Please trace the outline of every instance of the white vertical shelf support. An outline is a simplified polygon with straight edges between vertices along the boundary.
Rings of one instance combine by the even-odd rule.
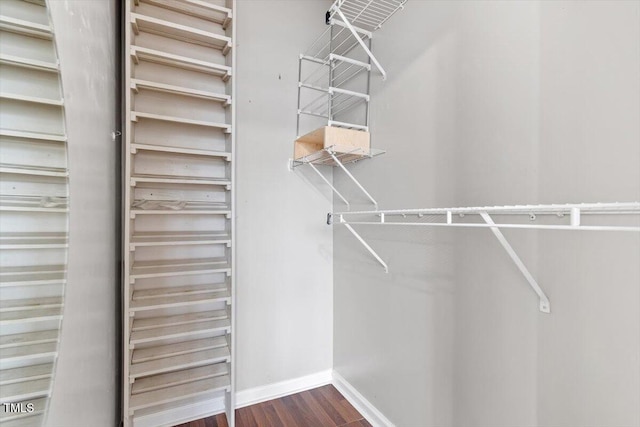
[[[480,212],[481,216],[487,224],[491,226],[490,229],[520,271],[539,298],[539,308],[541,312],[550,313],[550,303],[548,298],[535,279],[531,274],[503,234],[500,229],[496,227],[494,222],[490,215],[485,212]],[[573,215],[572,217],[572,224],[573,222]]]

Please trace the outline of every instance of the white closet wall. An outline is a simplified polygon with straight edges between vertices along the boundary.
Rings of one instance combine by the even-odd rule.
[[[136,0],[126,2],[125,84],[126,102],[125,224],[124,408],[126,425],[143,426],[172,425],[226,410],[229,424],[233,425],[232,335],[233,265],[233,161],[233,2]]]

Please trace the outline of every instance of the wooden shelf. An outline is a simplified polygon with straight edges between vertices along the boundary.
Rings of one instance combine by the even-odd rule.
[[[30,37],[33,37],[48,40],[52,40],[53,36],[52,31],[50,26],[36,23],[2,15],[0,15],[0,30],[7,31]]]
[[[136,205],[131,208],[131,219],[135,219],[136,215],[224,215],[228,216],[231,215],[231,211],[227,205],[223,203],[175,202],[171,201],[148,201],[143,204],[143,201],[135,200]],[[147,206],[147,210],[142,208]]]
[[[143,32],[149,33],[171,38],[178,40],[213,48],[221,50],[224,56],[228,53],[232,46],[231,38],[195,28],[167,21],[136,13],[131,13],[131,23],[133,31],[136,34]]]
[[[186,369],[170,373],[160,374],[137,380],[132,386],[132,394],[137,394],[174,386],[188,383],[193,381],[216,377],[229,374],[229,367],[227,363],[215,363],[193,368]],[[228,351],[226,360],[228,360]]]
[[[58,330],[46,330],[44,331],[30,332],[18,334],[0,336],[0,349],[4,349],[14,347],[43,344],[54,343],[58,342]]]
[[[7,312],[37,310],[55,308],[62,308],[62,298],[58,297],[45,297],[43,298],[21,299],[6,299],[0,300],[0,313]]]
[[[167,340],[182,339],[197,339],[214,333],[223,332],[228,332],[231,326],[229,319],[221,319],[219,320],[212,320],[199,322],[191,324],[184,324],[173,326],[160,327],[132,332],[130,338],[130,348],[134,349],[136,345],[141,344]]]
[[[58,72],[59,68],[58,63],[53,63],[26,58],[1,53],[0,56],[0,64],[5,64],[23,68],[32,69],[49,72]]]
[[[0,400],[3,402],[15,402],[25,400],[30,400],[50,395],[51,379],[47,378],[45,379],[29,380],[10,384],[0,387]]]
[[[219,391],[228,391],[230,388],[230,379],[228,375],[222,375],[212,378],[199,380],[176,386],[168,387],[153,391],[132,395],[130,401],[130,414],[137,410],[142,409],[186,399],[190,399],[205,395],[209,395]]]
[[[64,213],[68,212],[67,202],[67,198],[53,197],[25,196],[0,196],[0,211],[34,212],[53,213]]]
[[[150,391],[151,381],[137,380],[139,378],[187,369],[226,362],[230,361],[230,353],[228,347],[220,347],[222,348],[211,349],[160,359],[134,364],[130,366],[130,378],[131,382],[136,382],[132,390],[133,394],[144,391]],[[183,382],[189,381],[189,378],[183,376]],[[172,381],[178,381],[181,379],[177,378]],[[161,383],[167,383],[164,381],[157,381]]]
[[[227,124],[207,121],[189,119],[185,118],[140,112],[132,111],[131,114],[131,121],[136,122],[140,119],[146,119],[170,122],[191,125],[216,128],[223,130],[226,134],[231,132],[231,126]]]
[[[37,322],[53,320],[60,320],[62,317],[62,299],[57,298],[48,298],[17,300],[4,300],[0,309],[0,325],[4,325],[20,323],[22,324],[32,322]]]
[[[0,99],[12,100],[17,101],[39,104],[44,105],[55,106],[62,107],[64,104],[63,100],[59,100],[29,96],[22,95],[3,92],[0,92]]]
[[[44,414],[39,414],[35,415],[29,414],[22,417],[4,422],[2,422],[2,427],[27,427],[42,426],[44,419]]]
[[[33,417],[43,414],[46,408],[47,398],[40,398],[38,399],[32,399],[27,401],[17,402],[22,404],[22,408],[23,407],[30,402],[33,406],[33,411],[25,413],[17,412],[19,413],[13,413],[4,411],[0,411],[0,423],[3,427],[7,425],[8,422],[12,422],[29,418],[29,422],[35,421]],[[36,426],[41,424],[32,423],[31,426]]]
[[[4,129],[0,129],[0,136],[14,137],[17,138],[34,140],[56,142],[66,142],[67,139],[65,135],[50,134],[31,132],[27,132],[14,130]]]
[[[230,302],[230,294],[225,283],[219,287],[215,288],[210,285],[186,286],[140,291],[134,291],[130,307],[131,314],[141,311],[145,311],[168,308],[217,302]],[[156,296],[152,297],[148,297],[152,290]],[[202,290],[206,286],[208,290]],[[141,292],[143,296],[140,296]]]
[[[138,150],[147,151],[182,154],[189,155],[200,156],[219,157],[223,158],[227,161],[231,161],[231,153],[227,152],[186,148],[154,145],[133,143],[131,146],[131,153],[136,154]]]
[[[224,30],[232,20],[232,10],[228,8],[220,6],[200,0],[133,0],[137,6],[140,2],[146,3],[192,16],[220,24]]]
[[[133,280],[144,278],[166,277],[203,274],[212,273],[230,272],[230,266],[225,258],[207,258],[205,259],[193,259],[162,261],[144,261],[134,262],[131,271],[130,278]]]
[[[191,353],[204,350],[220,348],[229,346],[225,335],[182,342],[154,347],[149,347],[133,350],[131,363],[135,364]]]
[[[230,190],[231,181],[223,178],[206,178],[194,177],[176,176],[154,175],[132,175],[130,182],[131,186],[135,187],[139,183],[150,183],[173,184],[184,184],[207,185],[223,186]]]
[[[0,287],[19,286],[41,285],[64,284],[65,280],[66,267],[63,265],[52,265],[50,266],[9,267],[5,267],[0,270]]]
[[[231,105],[231,98],[229,95],[221,94],[200,90],[177,86],[143,80],[137,79],[131,79],[131,89],[137,93],[142,89],[191,97],[209,100],[223,103],[224,107]]]
[[[228,319],[228,312],[224,309],[220,310],[213,310],[190,313],[184,314],[165,316],[147,318],[135,319],[132,326],[132,331],[140,331],[158,328],[167,326],[166,327],[197,323],[212,320]]]
[[[179,68],[187,70],[200,72],[210,74],[221,77],[223,81],[227,81],[231,76],[231,67],[224,65],[168,53],[138,46],[131,46],[131,55],[136,65],[141,60]]]
[[[0,372],[0,385],[5,385],[20,382],[27,380],[33,380],[49,378],[52,376],[53,368],[52,362],[47,364],[35,365],[25,367],[2,370]]]
[[[222,232],[210,232],[189,231],[185,232],[135,232],[130,241],[130,250],[134,250],[138,247],[162,246],[173,245],[188,245],[231,244],[231,238],[229,234]]]
[[[0,349],[0,359],[2,363],[13,362],[25,362],[33,360],[53,359],[57,354],[57,342],[52,343],[34,344],[12,347]]]
[[[16,165],[2,164],[0,163],[0,173],[11,174],[25,175],[36,176],[44,176],[53,177],[64,178],[68,177],[68,173],[66,169],[60,168],[31,167],[29,166]]]
[[[46,232],[40,233],[0,233],[0,249],[45,249],[68,248],[68,239],[66,233],[50,233]]]

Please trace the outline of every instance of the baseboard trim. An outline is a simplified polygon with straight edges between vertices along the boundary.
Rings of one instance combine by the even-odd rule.
[[[395,425],[388,419],[370,402],[362,395],[343,377],[334,370],[332,373],[333,380],[332,382],[334,386],[359,413],[374,427],[395,427]]]
[[[278,398],[332,383],[332,370],[330,369],[305,376],[270,384],[236,392],[236,409]]]
[[[169,409],[147,415],[137,416],[133,417],[133,427],[169,427],[185,423],[218,414],[225,411],[225,398],[222,396],[220,397],[183,406]]]

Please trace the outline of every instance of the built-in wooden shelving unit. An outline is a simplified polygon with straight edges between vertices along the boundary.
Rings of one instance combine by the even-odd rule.
[[[233,325],[233,244],[234,116],[232,75],[234,67],[233,30],[233,0],[126,0],[126,50],[125,207],[124,247],[125,269],[124,302],[124,406],[125,426],[139,427],[177,424],[225,411],[230,426],[234,426]]]
[[[0,103],[0,212],[0,249],[2,253],[0,269],[0,402],[21,410],[13,411],[4,406],[0,414],[0,424],[4,427],[41,426],[45,417],[55,371],[61,322],[64,310],[64,287],[66,283],[66,260],[68,244],[68,178],[66,136],[59,64],[54,41],[54,34],[45,2],[29,2],[18,0],[3,0],[0,4]]]

